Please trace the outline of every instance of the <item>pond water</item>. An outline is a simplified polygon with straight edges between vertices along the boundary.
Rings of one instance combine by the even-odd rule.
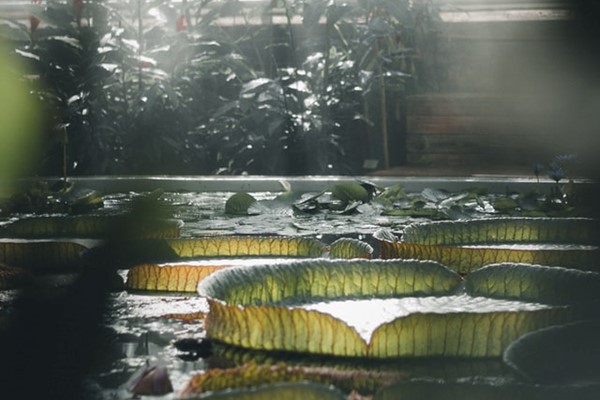
[[[392,208],[402,209],[419,202],[419,209],[434,209],[446,214],[447,218],[477,218],[498,215],[493,205],[496,200],[506,194],[491,193],[468,199],[466,195],[442,192],[407,191],[405,199],[392,205],[375,202],[360,205],[350,213],[326,211],[308,214],[295,213],[290,204],[277,200],[280,191],[249,192],[258,200],[258,208],[250,209],[257,215],[232,216],[224,214],[225,201],[236,191],[223,192],[167,191],[160,197],[171,216],[183,221],[182,237],[233,234],[268,234],[315,237],[328,244],[340,237],[358,238],[374,244],[373,233],[382,228],[398,233],[409,223],[429,221],[429,217],[402,215],[386,215],[385,210]],[[117,291],[109,295],[104,324],[111,339],[111,353],[86,381],[89,399],[127,399],[133,396],[125,390],[126,383],[137,370],[147,365],[162,365],[167,367],[175,392],[161,398],[174,398],[194,374],[205,371],[207,359],[188,359],[172,345],[176,340],[184,338],[203,339],[204,331],[200,321],[186,322],[171,318],[164,318],[164,314],[183,314],[209,311],[206,301],[193,294],[184,295],[136,293]],[[404,313],[421,310],[452,310],[459,307],[478,310],[493,300],[467,299],[461,296],[439,299],[393,299],[346,303],[330,302],[309,306],[352,321],[353,326],[360,326],[361,335],[368,338],[374,328],[385,320]],[[103,195],[104,205],[98,214],[112,214],[120,212],[144,192],[122,192]],[[10,303],[16,291],[0,291],[0,313],[10,309]],[[494,301],[494,307],[513,308],[542,306],[513,302]],[[126,279],[127,270],[120,270],[121,279]],[[309,192],[303,198],[314,196],[318,191]],[[65,279],[56,285],[68,284],[69,280]],[[507,376],[495,376],[505,380]]]

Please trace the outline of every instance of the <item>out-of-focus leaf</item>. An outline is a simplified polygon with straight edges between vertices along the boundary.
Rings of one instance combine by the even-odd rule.
[[[432,260],[439,262],[460,273],[468,273],[486,265],[504,262],[559,266],[589,270],[599,270],[600,250],[531,250],[485,247],[467,247],[436,245],[428,245],[398,242],[391,242],[381,241],[381,257],[385,259],[392,259],[396,258],[409,259]]]
[[[331,385],[347,392],[354,390],[366,394],[376,392],[378,388],[392,384],[407,379],[403,373],[381,372],[374,372],[363,370],[345,370],[326,368],[291,366],[281,363],[273,365],[261,365],[251,362],[238,367],[226,369],[217,369],[209,370],[192,378],[183,392],[184,396],[197,395],[203,393],[222,390],[256,387],[287,382],[289,383],[308,382]]]
[[[410,295],[416,296],[450,294],[460,282],[460,277],[454,272],[435,262],[417,261],[413,260],[405,261],[392,260],[388,261],[374,260],[334,260],[320,259],[292,263],[265,265],[259,268],[233,267],[217,272],[200,283],[199,293],[203,296],[222,300],[230,304],[252,305],[267,304],[284,301],[291,302],[298,302],[304,299],[321,298],[329,299],[383,297]]]
[[[576,385],[570,386],[548,385],[544,386],[520,383],[487,383],[478,381],[444,382],[423,380],[395,384],[384,388],[375,395],[374,400],[396,400],[401,399],[424,400],[430,399],[443,400],[484,400],[564,400],[569,398],[585,400],[592,400],[597,399],[600,388],[596,385]],[[547,353],[553,353],[549,349],[544,348]]]
[[[592,382],[596,383],[596,397],[600,392],[600,365],[597,361],[600,353],[600,342],[598,338],[600,334],[600,321],[595,320],[577,322],[560,326],[555,326],[528,333],[515,341],[507,348],[504,354],[504,361],[524,377],[534,382],[549,384]],[[574,393],[569,398],[582,398]]]
[[[248,215],[248,211],[251,206],[256,203],[256,199],[251,195],[247,193],[243,192],[233,194],[226,202],[225,207],[225,213],[233,215]]]
[[[127,289],[150,291],[189,292],[197,293],[198,283],[203,279],[212,273],[220,269],[227,267],[226,265],[201,265],[179,264],[162,265],[154,264],[141,264],[130,268],[127,275],[126,286]]]
[[[348,259],[357,258],[372,259],[373,248],[369,244],[359,240],[350,238],[340,238],[331,244],[330,249],[330,256],[334,258],[343,258]]]
[[[216,236],[210,237],[184,239],[167,239],[166,243],[173,250],[177,256],[184,258],[201,257],[215,257],[219,256],[226,257],[263,256],[308,257],[320,257],[324,254],[326,246],[321,242],[315,239],[310,238],[292,237],[275,237],[239,236]]]
[[[361,184],[353,182],[348,182],[335,185],[331,190],[332,196],[344,203],[348,203],[358,201],[365,203],[369,203],[370,197],[369,192]]]
[[[18,219],[1,227],[0,234],[6,236],[32,238],[61,237],[104,238],[114,235],[122,235],[128,239],[137,238],[159,238],[178,237],[182,224],[181,220],[146,218],[130,218],[126,216],[107,216],[85,215],[83,216],[46,216]],[[119,232],[115,232],[116,227],[122,228]]]
[[[79,266],[81,259],[81,254],[88,248],[79,243],[68,241],[30,240],[25,241],[21,240],[2,240],[0,243],[0,262],[8,265],[30,269],[42,270],[61,269],[70,269]]]
[[[557,243],[580,244],[596,244],[600,231],[598,222],[592,219],[580,218],[492,218],[486,219],[463,221],[444,221],[410,225],[404,230],[403,239],[406,243],[454,245],[505,243]]]
[[[430,201],[434,203],[438,203],[450,197],[450,193],[444,190],[428,188],[426,188],[421,192],[421,196],[427,200]]]
[[[557,267],[549,267],[537,265],[521,264],[493,264],[480,269],[469,274],[466,279],[466,289],[468,294],[475,296],[526,300],[552,304],[563,304],[586,303],[600,300],[600,274]]]
[[[206,396],[202,396],[202,399],[243,400],[342,400],[346,399],[345,395],[333,387],[320,384],[296,381],[295,383],[281,383],[242,389],[228,389],[220,391],[216,391]],[[185,388],[185,394],[189,389]],[[193,388],[188,391],[193,392]]]

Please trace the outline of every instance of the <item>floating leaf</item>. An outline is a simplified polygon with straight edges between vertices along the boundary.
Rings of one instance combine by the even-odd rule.
[[[491,218],[487,219],[460,221],[442,221],[410,225],[404,231],[402,240],[408,243],[438,245],[495,244],[500,243],[558,243],[581,244],[596,244],[600,231],[598,222],[592,219],[580,218]]]
[[[563,400],[571,398],[579,400],[597,400],[600,387],[591,385],[563,386],[551,385],[545,386],[517,383],[486,383],[479,381],[445,382],[421,380],[421,381],[402,382],[384,388],[375,395],[374,400],[395,400],[399,399],[424,400],[428,399],[445,400],[509,400]],[[545,347],[544,351],[549,352]]]
[[[251,305],[266,304],[284,301],[297,302],[308,299],[321,298],[335,299],[344,298],[386,297],[402,295],[423,295],[446,294],[452,292],[460,282],[460,276],[435,262],[412,261],[350,260],[334,260],[320,259],[281,264],[274,264],[251,267],[233,267],[217,272],[201,282],[198,290],[201,295],[221,300],[231,304]]]
[[[135,219],[124,216],[47,216],[19,219],[2,226],[1,233],[5,236],[32,238],[80,237],[87,238],[105,238],[117,235],[129,238],[167,238],[178,237],[182,224],[181,220],[165,219]]]
[[[318,257],[322,256],[325,250],[326,246],[318,240],[310,238],[286,237],[230,236],[216,236],[210,237],[184,239],[168,239],[166,243],[174,251],[177,256],[186,258],[197,257],[212,257],[273,256],[298,257]]]
[[[256,199],[251,195],[247,193],[243,192],[233,194],[226,202],[225,207],[225,213],[232,215],[248,215],[248,211],[251,206],[256,203]]]
[[[283,363],[272,365],[261,365],[251,362],[235,368],[209,370],[193,377],[184,390],[182,394],[186,396],[196,395],[210,391],[216,391],[234,388],[246,388],[285,382],[291,383],[308,382],[333,385],[347,392],[355,390],[361,393],[374,393],[378,388],[407,379],[403,373],[381,372],[374,372],[362,370],[342,370],[327,368],[289,366]]]
[[[212,273],[228,266],[220,265],[201,265],[179,264],[166,265],[150,264],[141,264],[130,268],[127,275],[126,285],[126,289],[153,291],[188,292],[196,293],[199,282]]]
[[[525,333],[548,326],[573,321],[575,317],[572,311],[566,308],[547,308],[538,310],[524,311],[475,312],[435,313],[415,313],[380,326],[373,334],[369,351],[370,356],[379,358],[392,357],[450,356],[455,357],[500,357],[509,344]]]
[[[532,381],[542,383],[575,383],[588,381],[599,383],[600,371],[600,365],[597,360],[600,353],[600,343],[598,339],[600,332],[600,321],[596,320],[578,322],[561,326],[550,327],[526,334],[510,345],[504,354],[504,361],[523,376]],[[596,386],[596,397],[600,392],[600,387]],[[579,395],[568,396],[579,399]]]
[[[126,386],[128,391],[136,395],[146,395],[153,396],[162,395],[173,392],[173,388],[166,367],[162,366],[144,366],[130,379]]]
[[[79,266],[81,259],[81,254],[88,248],[77,242],[65,241],[29,240],[28,241],[16,240],[4,240],[0,242],[0,263],[31,269],[37,269],[41,270],[53,268],[68,269]]]
[[[330,247],[330,256],[334,258],[344,258],[346,259],[357,258],[372,259],[373,248],[369,244],[359,240],[350,238],[340,238],[332,243]]]
[[[369,203],[370,197],[368,190],[365,187],[358,183],[354,182],[345,182],[336,185],[331,189],[332,196],[339,200],[343,203],[349,203],[357,201],[365,203]]]
[[[243,389],[229,389],[212,393],[201,398],[203,399],[240,400],[344,400],[347,398],[340,391],[330,386],[305,382],[297,382],[295,383],[283,383]]]
[[[537,265],[521,264],[493,264],[480,269],[469,274],[466,280],[466,289],[469,294],[475,296],[482,296],[498,298],[530,300],[551,304],[566,304],[583,303],[600,300],[600,274],[592,272],[587,272],[557,267],[549,267]]]
[[[385,259],[392,259],[396,258],[407,259],[434,260],[460,273],[468,273],[489,264],[505,262],[546,265],[559,266],[590,270],[595,270],[599,269],[600,251],[596,250],[560,250],[556,249],[538,250],[515,249],[486,247],[468,247],[414,244],[410,243],[381,241],[381,257]]]

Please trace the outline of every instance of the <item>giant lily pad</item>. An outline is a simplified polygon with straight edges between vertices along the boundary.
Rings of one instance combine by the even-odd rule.
[[[129,269],[125,285],[127,289],[149,291],[190,292],[196,293],[198,284],[203,279],[218,270],[227,267],[224,265],[201,265],[185,263],[170,264],[143,264],[137,265]]]
[[[439,221],[428,223],[414,224],[405,228],[402,238],[402,242],[427,245],[462,245],[485,244],[526,243],[544,243],[597,244],[600,227],[596,220],[584,218],[489,218],[489,219],[455,221]]]
[[[499,356],[510,343],[524,333],[550,325],[567,322],[577,317],[569,307],[554,307],[545,305],[477,303],[470,308],[439,309],[440,304],[449,302],[447,298],[429,308],[393,316],[380,324],[367,337],[357,328],[330,313],[306,305],[318,301],[343,299],[349,301],[357,299],[390,298],[413,296],[449,296],[458,290],[459,276],[436,262],[408,260],[404,261],[320,261],[228,269],[216,272],[199,285],[199,293],[207,298],[211,309],[206,322],[207,335],[219,341],[246,348],[266,350],[282,350],[299,352],[373,358],[447,356],[484,357]],[[348,308],[355,315],[372,317],[369,311],[356,312],[360,304],[351,304]],[[381,309],[381,303],[370,309]]]
[[[171,238],[178,237],[182,225],[182,221],[171,219],[141,219],[124,216],[111,216],[88,215],[84,216],[43,216],[19,219],[0,226],[0,233],[4,236],[27,238],[51,238],[64,237],[103,238],[121,236],[128,238]]]
[[[539,301],[552,304],[581,304],[593,302],[600,300],[600,274],[593,272],[581,271],[559,267],[550,267],[537,265],[519,264],[504,264],[489,265],[471,273],[466,281],[466,288],[468,293],[474,296],[482,296]]]
[[[505,262],[560,266],[588,270],[600,270],[600,251],[593,249],[522,249],[495,247],[469,247],[438,245],[417,244],[398,242],[381,241],[381,257],[385,259],[394,258],[432,260],[437,261],[460,273],[468,273],[489,264]]]
[[[69,269],[78,266],[81,262],[81,255],[87,248],[84,244],[74,241],[31,240],[5,239],[7,240],[0,240],[0,263],[31,269],[35,269],[42,270],[52,268],[56,268]]]

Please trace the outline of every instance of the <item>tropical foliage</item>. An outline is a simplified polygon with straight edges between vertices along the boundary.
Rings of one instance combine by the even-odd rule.
[[[429,1],[390,0],[360,1],[351,7],[338,1],[277,0],[249,6],[240,1],[198,0],[179,2],[170,0],[86,1],[49,0],[28,6],[29,21],[3,21],[1,34],[11,40],[17,53],[28,62],[27,77],[40,83],[35,95],[46,109],[46,151],[42,171],[47,174],[155,173],[354,173],[360,170],[366,144],[379,141],[379,136],[367,140],[366,133],[372,129],[387,132],[392,110],[401,106],[403,94],[427,83],[428,72],[416,48],[424,48],[434,37],[434,14]]]

